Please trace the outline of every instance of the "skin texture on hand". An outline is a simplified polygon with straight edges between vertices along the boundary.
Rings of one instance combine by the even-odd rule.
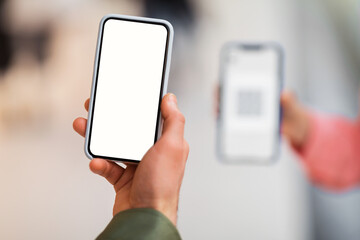
[[[164,120],[162,136],[148,151],[138,165],[130,164],[125,169],[113,162],[98,158],[91,160],[90,165],[91,171],[105,178],[114,187],[116,194],[113,212],[113,216],[122,211],[135,208],[152,208],[161,212],[166,216],[176,225],[179,194],[189,150],[189,146],[184,137],[184,131],[185,119],[182,113],[178,110],[176,96],[172,94],[167,94],[163,99],[161,105],[161,112]],[[84,137],[85,136],[87,119],[82,118],[76,118],[73,123],[74,130]],[[89,104],[89,98],[85,103],[86,110],[88,110]]]

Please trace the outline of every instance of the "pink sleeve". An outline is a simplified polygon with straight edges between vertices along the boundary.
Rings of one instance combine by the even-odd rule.
[[[352,187],[360,183],[360,119],[355,123],[340,117],[332,117],[321,115],[311,115],[310,133],[305,144],[302,148],[296,150],[301,157],[310,178],[314,183],[335,190],[343,190],[347,188]]]

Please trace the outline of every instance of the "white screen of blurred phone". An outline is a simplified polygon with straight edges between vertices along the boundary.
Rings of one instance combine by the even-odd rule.
[[[225,156],[230,159],[247,158],[252,159],[267,160],[274,155],[279,138],[279,103],[278,92],[280,87],[278,66],[279,62],[279,57],[276,51],[271,48],[263,48],[259,50],[244,50],[237,48],[230,52],[228,56],[224,74],[225,79],[223,85],[223,105],[221,106],[223,122],[221,137],[222,141],[222,150]]]
[[[134,160],[140,160],[150,147],[154,144],[163,71],[166,46],[168,32],[165,26],[157,24],[144,23],[113,19],[105,21],[100,57],[96,93],[90,142],[90,150],[93,155]]]

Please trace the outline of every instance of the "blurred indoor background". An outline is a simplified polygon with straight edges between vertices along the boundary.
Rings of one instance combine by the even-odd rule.
[[[214,112],[214,90],[218,80],[219,52],[223,43],[231,40],[254,41],[275,41],[282,44],[286,53],[286,70],[285,87],[294,91],[302,102],[312,109],[353,118],[357,117],[360,70],[360,48],[359,25],[360,0],[196,0],[190,1],[170,0],[0,0],[0,239],[93,239],[102,231],[112,217],[113,189],[105,180],[91,173],[83,149],[84,140],[72,130],[72,120],[78,116],[87,116],[82,104],[89,97],[99,21],[103,15],[110,13],[166,18],[174,24],[175,40],[169,85],[169,90],[178,96],[180,107],[187,119],[186,136],[191,149],[181,193],[178,227],[183,239],[272,239],[276,240],[335,239],[351,240],[360,238],[360,193],[357,189],[339,193],[313,187],[307,179],[301,164],[286,142],[282,142],[281,155],[276,163],[271,165],[238,165],[224,164],[216,158],[215,150],[216,120]]]

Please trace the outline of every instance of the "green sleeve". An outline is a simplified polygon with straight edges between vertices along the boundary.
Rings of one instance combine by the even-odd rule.
[[[160,240],[164,239],[169,240],[182,240],[176,228],[170,220],[158,211],[150,208],[139,208],[137,209],[132,209],[123,211],[114,216],[111,221],[105,229],[97,238],[97,240],[140,240],[144,239],[149,240],[155,239]]]

